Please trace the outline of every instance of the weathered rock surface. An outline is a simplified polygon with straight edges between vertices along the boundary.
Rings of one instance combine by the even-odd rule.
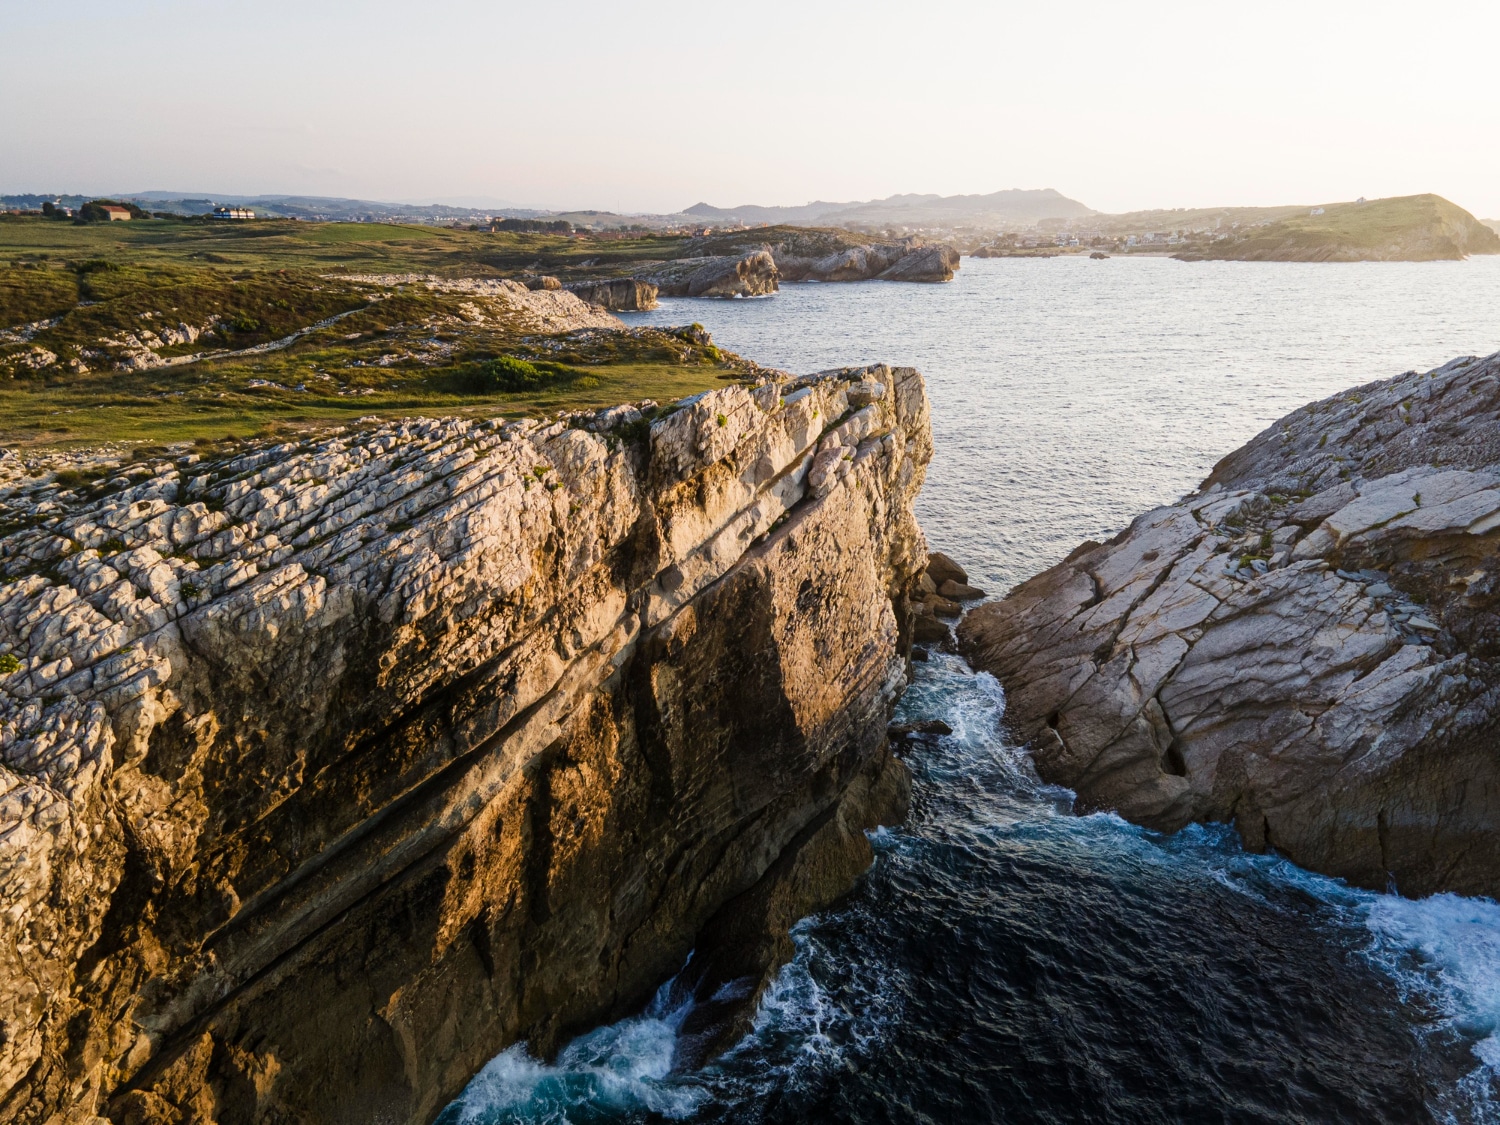
[[[752,297],[770,295],[778,290],[780,274],[770,253],[764,250],[756,250],[744,255],[729,255],[672,261],[659,266],[645,278],[663,295],[714,298]]]
[[[927,559],[911,506],[930,454],[926,396],[917,372],[884,367],[708,392],[643,429],[629,406],[557,423],[438,420],[379,426],[203,463],[193,456],[123,468],[90,492],[32,478],[13,454],[0,459],[6,529],[0,555],[0,1115],[7,1122],[428,1121],[497,1050],[522,1038],[545,1054],[575,1031],[632,1010],[696,948],[695,977],[705,1002],[684,1057],[725,1042],[787,947],[786,924],[842,892],[871,855],[862,830],[902,812],[907,775],[888,750],[885,729],[905,675],[912,585]]]
[[[566,289],[590,304],[611,311],[639,311],[657,308],[658,287],[650,282],[629,278],[615,278],[592,281],[574,282],[567,284]]]
[[[438,292],[470,294],[475,298],[472,315],[480,321],[488,316],[503,316],[537,332],[558,333],[585,328],[621,328],[619,320],[568,291],[543,284],[536,289],[510,279],[476,278],[449,278],[420,274],[380,274],[376,275],[346,275],[349,280],[385,286],[420,285]]]
[[[851,247],[816,258],[805,257],[790,251],[771,249],[784,280],[834,282],[876,279],[915,282],[945,282],[952,279],[960,261],[957,250],[942,244],[927,244],[916,238]]]
[[[1199,493],[1144,515],[1108,544],[1084,543],[1063,563],[970,613],[958,631],[962,651],[1006,685],[1008,721],[1033,748],[1042,776],[1076,789],[1085,808],[1113,808],[1139,823],[1169,831],[1195,820],[1233,821],[1252,848],[1274,847],[1301,865],[1383,890],[1391,881],[1406,894],[1500,892],[1500,368],[1500,354],[1363,386],[1296,411],[1220,462]]]

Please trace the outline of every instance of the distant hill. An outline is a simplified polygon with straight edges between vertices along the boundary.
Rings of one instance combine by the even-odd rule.
[[[768,224],[772,225],[791,224],[810,224],[818,222],[823,216],[860,206],[860,203],[816,201],[802,206],[777,206],[745,205],[729,208],[719,208],[701,201],[681,213],[702,220],[718,223],[737,223],[747,225]]]
[[[438,223],[458,221],[474,221],[488,217],[489,211],[456,204],[421,205],[383,202],[345,198],[272,194],[256,196],[237,195],[223,196],[152,191],[122,197],[153,209],[187,214],[203,214],[218,206],[249,207],[262,216],[325,221],[357,221]]]
[[[1193,246],[1175,255],[1184,260],[1299,261],[1416,261],[1461,259],[1471,254],[1500,254],[1500,234],[1462,208],[1435,194],[1420,195],[1300,208],[1289,214],[1281,207],[1276,218],[1247,227],[1243,226],[1229,238]]]
[[[1486,219],[1480,221],[1486,226],[1500,234],[1500,219]]]
[[[954,226],[998,228],[1033,224],[1039,220],[1080,218],[1096,214],[1089,207],[1052,189],[1011,189],[983,195],[942,196],[934,194],[903,194],[867,202],[847,203],[816,202],[797,207],[746,205],[723,209],[699,202],[683,214],[716,222],[875,227],[912,226]]]

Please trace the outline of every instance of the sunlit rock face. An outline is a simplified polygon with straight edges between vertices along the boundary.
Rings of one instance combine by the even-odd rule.
[[[1193,820],[1234,821],[1249,846],[1276,849],[1302,865],[1371,887],[1418,895],[1440,890],[1493,895],[1500,891],[1500,387],[1500,355],[1373,383],[1295,411],[1221,462],[1198,493],[1144,515],[1108,544],[1084,543],[1065,561],[969,615],[958,631],[964,653],[1006,685],[1009,721],[1034,747],[1042,775],[1076,789],[1086,806],[1115,809],[1139,823],[1172,831]]]
[[[927,554],[911,509],[931,453],[926,392],[916,371],[880,367],[708,392],[647,425],[630,406],[553,423],[440,420],[378,425],[205,462],[190,456],[120,467],[72,489],[1,458],[0,759],[0,1117],[26,1122],[428,1121],[496,1051],[520,1039],[545,1054],[574,1031],[632,1010],[696,948],[699,983],[743,1000],[696,1027],[696,1051],[723,1045],[788,947],[786,925],[846,890],[871,857],[864,830],[903,813],[907,774],[886,748],[885,725],[906,677],[911,591]]]

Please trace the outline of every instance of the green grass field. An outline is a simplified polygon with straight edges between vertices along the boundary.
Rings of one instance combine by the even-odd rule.
[[[313,428],[364,418],[420,414],[517,415],[601,406],[646,398],[666,402],[752,374],[755,366],[717,349],[699,332],[585,330],[560,337],[541,338],[503,306],[466,293],[355,282],[338,275],[412,273],[479,277],[511,274],[541,264],[641,255],[634,243],[365,224],[135,222],[79,226],[40,218],[0,218],[0,443],[19,448],[65,448],[121,441],[155,443],[244,437],[280,427]],[[492,375],[501,356],[532,363],[527,379],[496,380]],[[253,352],[289,339],[289,346]]]
[[[286,220],[257,220],[243,223],[200,220],[154,220],[80,225],[31,217],[0,215],[0,263],[16,264],[101,258],[119,263],[202,265],[246,269],[298,268],[366,272],[418,272],[449,276],[511,276],[528,268],[566,276],[577,271],[592,277],[608,274],[610,265],[673,257],[683,248],[686,239],[646,236],[624,240],[367,223],[315,223]]]

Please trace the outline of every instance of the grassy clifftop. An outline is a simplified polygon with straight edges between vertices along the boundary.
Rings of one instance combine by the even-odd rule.
[[[480,258],[519,257],[532,267],[540,253],[597,258],[620,244],[371,225],[271,223],[234,227],[166,222],[79,227],[40,219],[0,220],[0,446],[53,448],[127,441],[154,443],[242,438],[273,428],[313,428],[362,418],[425,414],[512,415],[599,406],[647,398],[665,402],[754,374],[756,366],[718,349],[702,330],[619,329],[618,322],[567,294],[536,292],[494,278],[505,270]],[[451,280],[411,280],[407,273]]]
[[[1434,193],[1302,209],[1240,232],[1236,237],[1191,248],[1176,256],[1186,260],[1299,261],[1416,261],[1461,259],[1471,254],[1500,253],[1500,235],[1463,209]]]
[[[100,258],[143,265],[168,263],[242,269],[297,268],[367,272],[418,272],[446,276],[508,277],[527,269],[562,276],[608,274],[611,263],[675,257],[689,239],[648,235],[625,239],[461,230],[441,227],[374,223],[318,223],[287,220],[258,220],[243,223],[162,220],[81,225],[22,216],[0,216],[0,264],[44,260]]]

